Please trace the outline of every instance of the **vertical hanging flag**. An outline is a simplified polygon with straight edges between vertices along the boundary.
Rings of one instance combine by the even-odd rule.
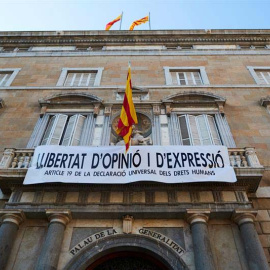
[[[133,103],[132,96],[131,70],[129,65],[126,86],[125,94],[121,112],[120,117],[118,124],[117,130],[116,131],[124,140],[126,148],[126,152],[127,152],[129,148],[132,131],[132,125],[137,124],[138,122],[135,108]]]
[[[119,15],[116,19],[112,21],[107,24],[105,30],[109,30],[113,25],[115,23],[119,21],[120,20],[121,20],[122,15],[123,14]]]
[[[145,23],[148,21],[149,21],[149,16],[147,16],[139,20],[133,22],[130,27],[129,30],[133,30],[135,26]]]

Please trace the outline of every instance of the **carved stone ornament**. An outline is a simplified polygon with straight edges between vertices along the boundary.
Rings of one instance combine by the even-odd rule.
[[[123,217],[123,233],[127,234],[131,234],[132,230],[133,220],[133,216],[131,216],[127,215]]]
[[[161,110],[160,105],[154,105],[153,107],[153,111],[154,115],[160,115],[161,114]]]
[[[166,114],[169,115],[171,114],[172,110],[172,109],[169,103],[168,105],[167,103],[166,108]]]
[[[42,106],[41,109],[40,116],[42,116],[46,113],[47,109],[47,106]]]
[[[110,116],[112,111],[111,109],[113,108],[110,106],[106,106],[104,112],[105,116]]]
[[[94,104],[94,117],[95,117],[99,114],[100,108],[100,104]]]

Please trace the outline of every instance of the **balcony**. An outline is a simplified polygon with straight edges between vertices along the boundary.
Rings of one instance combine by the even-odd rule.
[[[255,192],[258,187],[264,171],[264,167],[260,163],[257,156],[254,148],[249,147],[245,148],[232,148],[228,149],[230,162],[231,166],[233,166],[237,177],[237,183],[221,183],[211,182],[203,183],[203,185],[226,186],[244,186],[248,192]],[[31,165],[32,158],[34,153],[34,149],[21,149],[9,148],[4,150],[3,156],[0,162],[0,187],[4,192],[7,188],[10,190],[12,185],[17,184],[22,184],[24,178],[26,174],[27,170]],[[186,185],[185,183],[180,185]],[[196,183],[193,184],[196,186]],[[202,183],[199,184],[202,186]]]

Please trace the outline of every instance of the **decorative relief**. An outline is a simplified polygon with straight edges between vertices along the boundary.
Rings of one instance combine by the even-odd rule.
[[[131,216],[127,215],[123,217],[123,233],[126,234],[130,234],[132,231],[133,220],[133,216]]]
[[[139,113],[137,113],[138,124],[136,125],[135,125],[133,137],[134,139],[134,144],[131,145],[150,144],[151,138],[150,136],[152,132],[152,125],[151,121],[149,117],[143,114]],[[116,144],[123,140],[118,135],[116,132],[119,119],[119,116],[113,119],[112,124],[112,129],[111,138],[110,140],[111,144]]]

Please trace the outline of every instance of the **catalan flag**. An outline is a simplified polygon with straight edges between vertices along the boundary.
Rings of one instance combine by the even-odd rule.
[[[126,152],[127,152],[129,148],[132,131],[132,125],[137,124],[138,122],[136,113],[132,98],[132,90],[131,75],[131,71],[129,66],[127,77],[126,87],[124,99],[120,116],[117,129],[116,131],[124,140],[126,148]]]
[[[122,15],[119,15],[117,18],[107,24],[105,30],[109,30],[113,25],[115,23],[119,21],[120,21]]]
[[[130,27],[129,30],[133,30],[135,26],[145,23],[148,21],[149,21],[149,16],[147,16],[143,18],[133,22]]]

